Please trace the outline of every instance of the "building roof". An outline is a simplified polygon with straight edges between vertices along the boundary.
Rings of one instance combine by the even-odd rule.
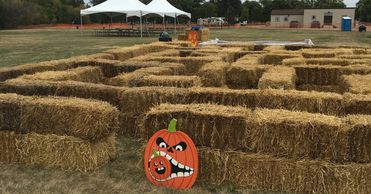
[[[277,10],[272,10],[271,15],[304,15],[304,9],[279,9]]]

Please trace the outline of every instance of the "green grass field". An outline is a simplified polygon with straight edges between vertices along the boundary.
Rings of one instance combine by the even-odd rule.
[[[36,30],[8,30],[0,31],[0,66],[12,66],[22,64],[63,58],[80,55],[97,53],[115,47],[128,46],[141,43],[147,43],[155,41],[157,37],[147,38],[108,37],[96,37],[91,35],[91,32],[86,31],[83,33],[75,29],[38,29]],[[218,38],[222,40],[239,41],[275,40],[302,41],[308,37],[317,45],[346,46],[371,46],[371,33],[367,33],[330,31],[299,29],[265,29],[243,28],[239,29],[229,28],[223,29],[213,29],[211,32],[211,38]]]

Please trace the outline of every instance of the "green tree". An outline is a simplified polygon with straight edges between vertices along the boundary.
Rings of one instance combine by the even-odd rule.
[[[263,7],[258,2],[254,1],[250,1],[246,4],[248,4],[249,13],[249,17],[251,22],[260,22],[267,21],[264,19],[263,12]]]
[[[346,8],[346,6],[343,1],[344,0],[317,0],[314,4],[314,8]]]
[[[246,1],[242,4],[241,9],[241,14],[240,19],[243,21],[250,21],[249,8],[249,1]]]
[[[358,19],[359,20],[365,22],[371,22],[371,0],[360,0],[356,5],[356,16]]]
[[[210,2],[206,2],[197,7],[194,9],[194,13],[192,13],[192,17],[196,19],[198,18],[202,18],[213,17],[217,16],[217,12],[218,8],[216,4]]]

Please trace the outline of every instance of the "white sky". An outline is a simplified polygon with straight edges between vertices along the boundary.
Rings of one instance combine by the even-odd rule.
[[[359,1],[357,0],[344,0],[344,2],[347,6],[348,7],[355,7],[357,2]],[[83,0],[87,3],[90,1],[88,0]],[[244,1],[246,0],[242,0],[242,2]]]

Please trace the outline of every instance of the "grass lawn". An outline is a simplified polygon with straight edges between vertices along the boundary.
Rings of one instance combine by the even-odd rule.
[[[92,36],[90,32],[86,32],[82,33],[75,29],[39,29],[35,30],[8,30],[0,31],[0,66],[12,66],[22,64],[63,58],[80,55],[97,53],[111,48],[123,46],[128,46],[141,43],[148,43],[156,40],[156,37],[148,38],[105,37],[98,37]],[[326,31],[302,29],[265,29],[243,28],[239,29],[229,28],[223,29],[213,29],[211,32],[211,38],[218,38],[222,40],[239,41],[274,40],[302,41],[307,38],[311,38],[316,45],[347,46],[371,46],[371,32],[366,33],[330,31]]]
[[[268,194],[273,192],[263,192],[240,189],[229,186],[215,186],[201,182],[197,182],[192,189],[185,191],[181,191],[153,186],[146,178],[143,170],[143,163],[139,156],[143,154],[143,146],[145,142],[126,138],[118,138],[119,143],[118,158],[96,171],[88,173],[82,173],[71,171],[66,171],[54,168],[49,168],[37,166],[28,166],[16,164],[0,164],[0,192],[3,193],[95,193],[167,193],[171,194],[188,193],[243,193],[256,194],[254,193]]]

